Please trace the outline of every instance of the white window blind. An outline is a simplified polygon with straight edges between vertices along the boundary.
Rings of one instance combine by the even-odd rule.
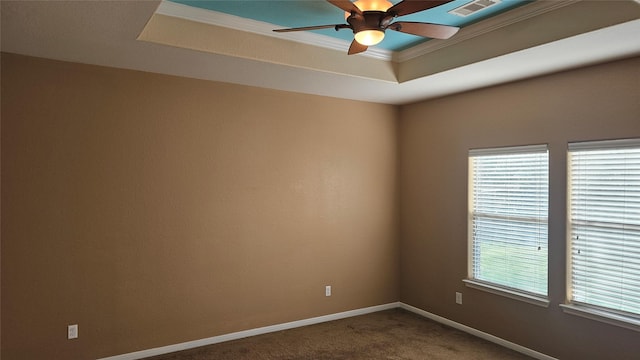
[[[579,143],[569,144],[569,233],[570,255],[569,300],[573,303],[640,315],[640,139],[615,141]]]
[[[473,150],[469,153],[470,165],[470,239],[471,243],[470,274],[471,279],[522,292],[546,296],[548,275],[547,267],[548,251],[547,241],[548,227],[548,151],[546,145],[509,148]]]

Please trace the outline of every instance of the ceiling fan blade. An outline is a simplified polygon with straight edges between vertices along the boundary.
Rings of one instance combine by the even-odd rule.
[[[398,3],[387,10],[387,13],[394,14],[397,16],[402,16],[429,9],[452,1],[453,0],[441,1],[423,1],[405,0]]]
[[[337,7],[343,10],[348,13],[350,13],[354,12],[358,14],[362,14],[361,10],[355,5],[351,1],[345,0],[327,0],[328,2]]]
[[[340,27],[344,24],[335,24],[333,25],[322,25],[314,26],[300,27],[294,28],[276,29],[272,31],[276,32],[284,32],[303,31],[314,30]]]
[[[388,29],[429,38],[442,39],[448,39],[459,31],[459,27],[444,25],[426,23],[416,22],[397,22],[390,25]]]
[[[354,39],[351,44],[348,51],[348,55],[351,55],[363,52],[367,50],[369,48],[368,47],[359,43]]]

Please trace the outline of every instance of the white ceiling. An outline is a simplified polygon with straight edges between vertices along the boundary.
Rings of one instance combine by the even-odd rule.
[[[155,14],[160,5],[160,1],[12,1],[2,0],[0,4],[1,18],[1,51],[54,59],[160,73],[290,91],[389,104],[403,104],[539,75],[640,54],[640,4],[636,1],[539,1],[521,8],[515,17],[507,13],[496,23],[479,23],[461,30],[459,39],[437,43],[413,57],[395,53],[391,60],[375,60],[362,56],[347,56],[342,50],[330,49],[226,28],[220,24],[208,24],[163,13]],[[177,24],[182,28],[204,29],[199,35],[204,41],[228,36],[244,40],[236,45],[232,41],[206,46],[193,42],[193,34],[183,38],[168,31],[167,23]],[[268,44],[270,51],[260,50]]]

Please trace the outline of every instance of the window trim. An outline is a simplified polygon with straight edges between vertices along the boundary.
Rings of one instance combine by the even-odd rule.
[[[605,140],[586,141],[580,142],[568,142],[567,152],[578,150],[598,150],[613,149],[634,148],[640,146],[640,138],[629,138],[627,139]],[[571,169],[567,166],[568,171]]]
[[[565,313],[586,318],[608,324],[640,332],[640,317],[626,315],[607,309],[601,309],[592,305],[576,303],[577,302],[568,302],[570,303],[559,304],[559,305]]]
[[[566,279],[565,277],[566,291],[565,302],[559,305],[563,312],[573,315],[640,332],[640,316],[637,315],[595,305],[572,300],[572,269],[573,265],[571,256],[573,243],[572,236],[572,220],[571,216],[572,186],[571,180],[572,172],[572,167],[570,161],[571,151],[598,150],[634,148],[640,146],[640,138],[632,138],[630,139],[602,140],[596,141],[572,142],[568,143],[567,150],[566,177],[567,175],[566,192],[566,233],[565,238],[566,244],[566,257],[565,261],[566,271]]]
[[[468,154],[468,168],[467,181],[468,185],[467,198],[468,198],[467,211],[467,278],[462,280],[466,287],[482,291],[542,307],[548,308],[550,303],[549,296],[549,286],[547,277],[547,295],[537,294],[518,289],[487,282],[477,279],[473,275],[473,227],[470,225],[473,220],[473,182],[471,178],[473,171],[473,166],[472,157],[490,155],[503,155],[525,153],[545,152],[549,156],[549,148],[548,144],[537,144],[535,145],[529,145],[502,147],[473,149],[469,149]],[[547,246],[548,244],[549,235],[547,231]],[[547,271],[549,267],[548,258],[547,260]],[[548,227],[548,213],[546,221]],[[546,167],[550,167],[549,162]]]
[[[550,301],[548,298],[540,295],[526,292],[518,289],[512,289],[477,280],[478,279],[462,279],[463,283],[468,287],[501,296],[512,299],[547,308],[549,307]]]

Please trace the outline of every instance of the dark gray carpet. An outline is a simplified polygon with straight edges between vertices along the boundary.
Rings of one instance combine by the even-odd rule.
[[[315,360],[367,360],[378,359],[409,360],[472,359],[476,360],[527,359],[531,358],[500,346],[438,323],[401,309],[394,309],[375,313],[237,340],[149,358],[146,360]]]

